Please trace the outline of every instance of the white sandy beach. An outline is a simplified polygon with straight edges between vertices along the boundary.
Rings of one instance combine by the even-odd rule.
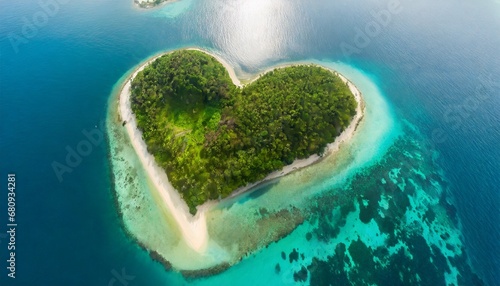
[[[208,204],[213,204],[213,202],[208,202],[198,208],[197,214],[193,217],[189,212],[189,208],[180,195],[173,187],[170,183],[164,170],[158,166],[153,156],[148,153],[146,145],[142,138],[142,133],[137,127],[137,123],[131,109],[130,98],[130,92],[131,82],[137,74],[161,55],[157,55],[137,69],[127,81],[120,92],[119,101],[119,112],[122,121],[127,121],[125,126],[131,142],[149,178],[154,185],[166,208],[170,211],[178,226],[182,234],[183,239],[188,246],[197,252],[202,253],[206,250],[209,240],[205,215]],[[357,102],[356,114],[349,125],[336,139],[333,143],[328,144],[324,156],[330,155],[339,150],[341,144],[350,140],[355,133],[357,126],[363,117],[364,113],[364,104],[359,90],[353,84],[340,74],[333,71],[336,74],[340,76],[343,81],[347,83]],[[313,155],[305,159],[296,160],[291,164],[286,166],[282,169],[271,173],[263,180],[238,189],[229,197],[236,196],[265,181],[271,180],[285,175],[289,173],[317,162],[324,157]],[[208,54],[214,57],[227,69],[234,84],[238,86],[243,86],[239,79],[238,79],[234,70],[229,64],[219,57],[201,49],[192,48],[189,50],[197,50]],[[260,77],[258,76],[251,81]]]
[[[158,165],[152,155],[148,153],[146,145],[142,137],[142,133],[137,127],[136,121],[131,109],[130,98],[130,94],[131,82],[136,75],[159,56],[156,56],[143,65],[135,71],[126,83],[120,93],[119,102],[119,112],[122,121],[127,121],[125,126],[131,142],[150,179],[156,188],[165,205],[170,211],[181,231],[183,237],[187,245],[198,252],[203,252],[207,246],[208,236],[205,219],[204,212],[200,212],[194,217],[189,213],[189,209],[187,205],[170,183],[166,174]]]
[[[365,108],[361,93],[355,85],[338,72],[331,70],[334,73],[339,76],[342,80],[348,84],[350,90],[353,94],[357,103],[356,114],[349,125],[340,135],[336,137],[334,142],[327,144],[323,156],[319,156],[315,154],[305,159],[297,159],[289,165],[285,166],[282,170],[278,170],[271,173],[262,180],[254,183],[248,184],[247,186],[241,187],[234,191],[228,198],[233,198],[238,195],[243,193],[256,186],[263,183],[286,175],[290,173],[313,164],[318,162],[326,156],[332,155],[338,151],[341,144],[350,140],[355,135],[356,128],[363,118],[364,116]],[[250,83],[254,81],[264,74],[276,68],[282,68],[294,65],[292,64],[288,64],[282,66],[271,68],[262,73],[256,78],[250,81]]]

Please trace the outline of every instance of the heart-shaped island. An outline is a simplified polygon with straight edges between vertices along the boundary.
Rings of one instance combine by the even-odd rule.
[[[326,179],[332,171],[350,161],[350,147],[341,150],[340,146],[350,140],[364,116],[365,107],[358,89],[341,74],[321,66],[309,64],[294,64],[271,69],[242,85],[231,66],[215,55],[197,49],[183,49],[162,54],[149,59],[121,79],[115,90],[108,123],[109,139],[116,201],[126,229],[149,254],[168,268],[173,267],[188,276],[210,275],[224,270],[241,260],[245,255],[284,237],[304,221],[311,195],[305,187],[313,172],[316,179]],[[278,193],[273,189],[252,188],[265,180],[273,185],[284,182]],[[272,180],[310,165],[324,158],[323,164],[301,170],[283,180]]]
[[[207,201],[226,197],[238,188],[263,179],[270,173],[290,164],[296,159],[306,158],[315,154],[322,154],[327,144],[331,142],[348,126],[356,112],[357,103],[346,82],[329,70],[315,65],[295,65],[269,71],[245,86],[237,86],[233,83],[227,70],[217,59],[203,52],[195,50],[179,50],[160,56],[135,76],[131,83],[131,107],[148,149],[158,163],[166,172],[171,183],[180,193],[194,215],[197,206]]]

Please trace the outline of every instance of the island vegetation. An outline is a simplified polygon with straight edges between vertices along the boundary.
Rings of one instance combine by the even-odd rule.
[[[212,56],[196,50],[180,50],[162,56],[156,59],[134,78],[131,85],[131,107],[150,153],[154,155],[156,161],[167,173],[170,181],[187,203],[192,213],[196,213],[196,207],[208,200],[224,198],[237,188],[262,179],[271,172],[277,170],[299,158],[306,158],[313,154],[321,154],[329,143],[348,125],[355,114],[356,102],[346,83],[329,70],[313,65],[299,65],[276,69],[265,74],[251,83],[241,88],[234,85],[225,67]]]
[[[165,2],[170,1],[168,0],[134,0],[134,1],[139,7],[144,8],[152,8],[157,6]]]

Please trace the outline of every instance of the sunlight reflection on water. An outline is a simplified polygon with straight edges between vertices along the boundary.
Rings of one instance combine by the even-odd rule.
[[[215,48],[225,54],[229,61],[241,63],[250,68],[260,67],[286,58],[289,49],[296,49],[301,48],[299,44],[309,29],[304,27],[307,23],[307,18],[300,15],[299,4],[293,1],[277,0],[217,0],[200,3],[204,11],[209,11],[199,18],[195,28],[204,31],[200,34],[212,41]]]

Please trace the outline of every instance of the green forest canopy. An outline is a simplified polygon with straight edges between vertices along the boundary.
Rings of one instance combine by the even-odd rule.
[[[180,193],[189,206],[192,213],[196,213],[196,206],[208,200],[224,198],[237,188],[262,179],[271,172],[280,169],[297,158],[305,158],[313,154],[321,154],[328,143],[333,142],[336,136],[347,127],[355,114],[356,102],[348,87],[337,75],[326,69],[311,65],[300,65],[277,69],[267,73],[242,89],[233,84],[225,67],[210,55],[194,50],[180,50],[161,56],[139,73],[132,82],[131,105],[149,152],[153,154],[158,164],[165,169],[172,184]]]

